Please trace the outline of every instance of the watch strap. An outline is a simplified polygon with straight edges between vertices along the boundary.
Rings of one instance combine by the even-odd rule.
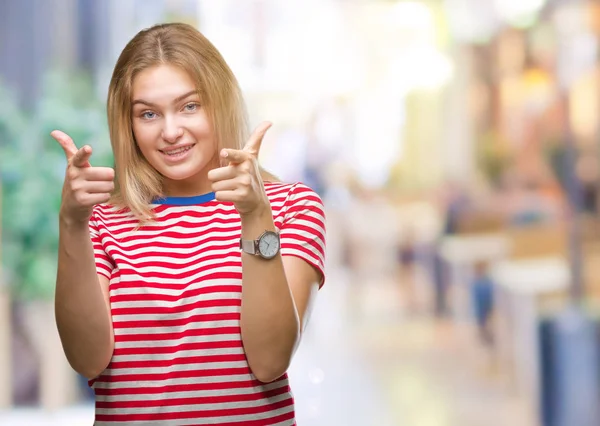
[[[254,255],[258,254],[257,253],[257,240],[248,240],[240,239],[240,249],[246,253]]]

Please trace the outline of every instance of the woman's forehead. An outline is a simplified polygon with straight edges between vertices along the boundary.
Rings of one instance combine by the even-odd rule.
[[[169,65],[159,65],[154,67],[148,68],[142,71],[135,76],[132,87],[132,100],[133,102],[142,100],[151,103],[171,102],[183,96],[187,96],[197,91],[196,84],[189,74],[180,68]]]

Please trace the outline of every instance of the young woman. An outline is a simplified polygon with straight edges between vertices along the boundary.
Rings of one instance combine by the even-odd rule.
[[[64,350],[72,368],[89,379],[96,396],[96,425],[295,425],[294,404],[286,372],[304,329],[316,292],[324,281],[325,228],[322,202],[313,191],[301,183],[287,184],[275,181],[257,165],[261,141],[270,124],[264,122],[247,140],[243,100],[236,79],[216,48],[194,28],[183,24],[166,24],[141,31],[127,44],[116,65],[109,89],[107,112],[116,169],[92,166],[90,146],[78,149],[70,137],[59,131],[51,133],[64,149],[68,161],[60,215],[60,239],[55,314]]]

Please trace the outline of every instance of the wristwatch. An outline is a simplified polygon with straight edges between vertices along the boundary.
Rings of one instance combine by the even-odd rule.
[[[240,248],[243,252],[261,257],[268,260],[273,258],[280,252],[280,237],[278,233],[271,231],[266,231],[260,235],[258,239],[254,240],[248,240],[240,239]]]

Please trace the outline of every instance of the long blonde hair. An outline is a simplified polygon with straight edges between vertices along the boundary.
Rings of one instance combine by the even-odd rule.
[[[152,200],[163,195],[162,177],[145,159],[138,147],[133,134],[131,118],[132,87],[134,78],[143,70],[162,64],[167,64],[179,67],[188,73],[194,81],[203,101],[203,107],[213,124],[218,150],[224,148],[241,149],[249,135],[245,103],[237,80],[222,56],[212,43],[195,28],[187,24],[170,23],[157,25],[139,32],[126,46],[117,60],[109,87],[107,106],[108,123],[115,164],[115,190],[110,203],[128,209],[142,221],[150,220],[153,216],[151,205]],[[261,175],[264,180],[277,180],[276,178],[261,168]]]

